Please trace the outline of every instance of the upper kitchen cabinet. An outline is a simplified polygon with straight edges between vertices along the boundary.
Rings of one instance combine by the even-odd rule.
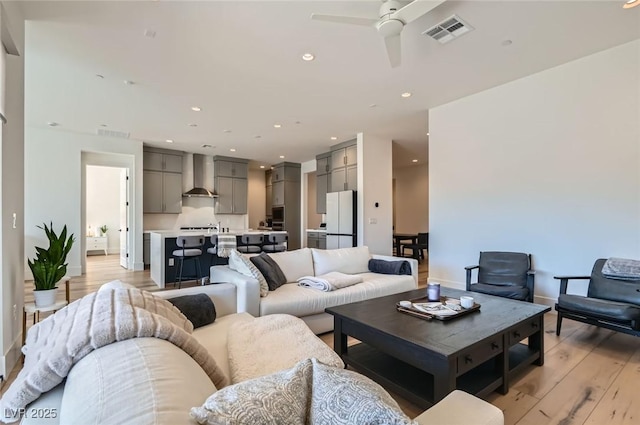
[[[274,166],[271,177],[272,177],[272,183],[274,183],[282,181],[299,182],[301,181],[300,170],[300,164],[284,162]]]
[[[248,210],[248,160],[244,159],[218,156],[213,156],[214,172],[214,186],[218,194],[218,197],[215,203],[215,214],[247,214]]]
[[[182,212],[182,152],[159,149],[143,151],[143,213],[165,213],[178,214]]]
[[[265,173],[265,210],[267,219],[272,217],[272,208],[273,204],[272,199],[272,170],[266,170]]]
[[[157,151],[145,151],[143,153],[143,169],[147,170],[167,172],[178,173],[182,173],[182,158],[183,160],[182,152],[172,151],[165,151],[170,153],[164,153]]]
[[[331,152],[331,166],[329,191],[334,192],[346,190],[357,190],[357,147],[356,140],[351,140],[332,147]]]
[[[326,194],[330,191],[331,173],[331,168],[330,163],[332,156],[331,152],[321,154],[316,156],[316,212],[319,214],[326,214]]]

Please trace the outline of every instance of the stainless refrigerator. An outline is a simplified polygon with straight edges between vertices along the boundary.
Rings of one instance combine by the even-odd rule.
[[[352,247],[357,245],[356,232],[356,191],[344,191],[327,193],[326,212],[326,224],[327,240],[326,245],[327,249],[332,249],[348,247]]]

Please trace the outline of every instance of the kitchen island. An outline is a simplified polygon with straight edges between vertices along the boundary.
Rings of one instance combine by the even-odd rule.
[[[213,247],[209,238],[213,235],[232,235],[237,237],[243,234],[260,234],[267,235],[273,233],[288,233],[283,231],[271,231],[237,230],[232,230],[229,232],[217,233],[216,231],[198,230],[167,230],[149,231],[150,237],[150,275],[152,280],[161,288],[165,288],[166,284],[171,284],[175,282],[179,269],[179,261],[172,254],[174,250],[179,249],[176,243],[177,237],[183,235],[203,235],[205,238],[205,244],[200,257],[200,261],[202,272],[202,277],[209,277],[209,270],[212,265],[227,264],[229,259],[207,253],[207,249]],[[184,264],[183,275],[192,277],[196,275],[195,261],[186,261]],[[188,281],[188,279],[183,279],[183,281]]]

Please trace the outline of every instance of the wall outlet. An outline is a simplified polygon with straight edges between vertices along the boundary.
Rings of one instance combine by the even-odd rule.
[[[17,306],[15,303],[13,306],[13,320],[16,321],[17,321]]]
[[[174,262],[174,258],[170,258],[168,262],[169,267],[170,266],[174,266],[175,260]]]

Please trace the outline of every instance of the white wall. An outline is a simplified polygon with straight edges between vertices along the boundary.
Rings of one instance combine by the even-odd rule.
[[[120,227],[120,182],[122,169],[114,167],[92,166],[87,166],[86,173],[86,217],[85,222],[88,228],[90,225],[96,236],[99,236],[99,229],[103,224],[108,227],[107,235],[108,249],[109,254],[115,254],[119,253],[120,247],[120,232],[118,231]]]
[[[0,97],[5,106],[4,113],[8,124],[2,125],[0,139],[1,146],[0,177],[1,182],[0,263],[1,280],[0,285],[0,375],[6,376],[19,361],[21,342],[21,316],[24,298],[24,241],[23,237],[24,199],[23,185],[24,175],[24,56],[6,55],[4,79],[4,91],[0,91]],[[24,51],[24,21],[20,13],[19,6],[14,2],[1,2],[0,9],[2,43],[12,43],[22,55]],[[0,45],[1,54],[5,55],[4,48]]]
[[[117,165],[96,163],[102,153],[110,160],[114,155],[132,163],[129,186],[130,196],[131,231],[133,242],[129,248],[130,258],[133,258],[133,268],[142,270],[142,143],[138,141],[109,138],[42,128],[26,127],[25,142],[25,153],[27,160],[25,166],[25,255],[30,258],[35,255],[34,246],[47,243],[44,232],[35,226],[52,221],[56,229],[66,224],[70,232],[76,236],[76,241],[68,257],[68,273],[72,276],[78,276],[82,270],[84,239],[87,227],[83,225],[82,208],[84,193],[82,189],[83,153],[95,153],[88,164],[95,165]],[[29,94],[27,86],[27,100],[35,94]]]
[[[428,164],[421,164],[400,168],[393,169],[393,173],[395,182],[394,205],[395,209],[395,232],[400,233],[416,233],[429,231],[429,195]]]
[[[322,221],[322,214],[317,214],[317,173],[315,171],[307,174],[307,197],[306,204],[307,208],[306,221],[307,223],[305,228],[314,229],[319,228],[320,224]],[[304,239],[306,239],[306,233],[302,233]],[[305,242],[304,246],[306,246]]]
[[[383,139],[371,134],[358,133],[357,137],[358,167],[358,191],[357,195],[358,213],[358,246],[367,245],[372,253],[388,255],[392,255],[392,228],[393,208],[392,201],[393,197],[392,190],[392,141]]]
[[[480,250],[526,251],[533,255],[533,265],[536,270],[536,301],[549,302],[557,298],[559,285],[552,277],[558,274],[589,274],[595,259],[615,256],[640,259],[640,41],[634,41],[430,110],[430,279],[452,285],[464,285],[464,266],[477,263]]]

